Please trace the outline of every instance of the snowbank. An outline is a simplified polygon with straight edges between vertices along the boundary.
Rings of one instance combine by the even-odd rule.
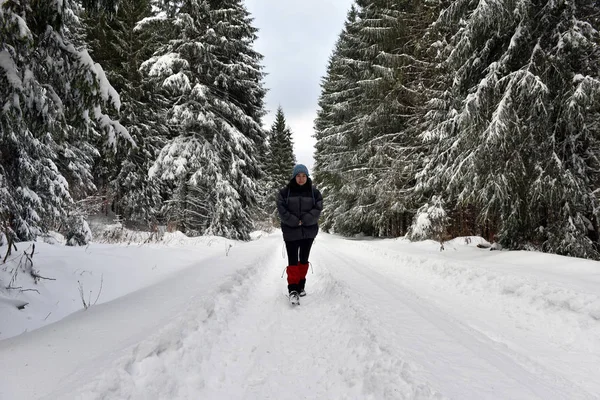
[[[5,264],[0,264],[0,321],[9,321],[0,323],[0,339],[11,337],[60,320],[73,313],[97,304],[101,304],[161,281],[171,274],[215,255],[227,255],[236,245],[235,241],[217,237],[207,237],[188,238],[180,232],[164,233],[159,241],[141,244],[146,240],[142,234],[130,236],[132,245],[94,243],[84,247],[64,247],[64,238],[56,234],[46,237],[43,241],[57,244],[35,242],[35,252],[31,258],[32,266],[24,254],[32,251],[34,242],[19,243]],[[43,278],[35,279],[30,272],[30,268]],[[0,253],[4,257],[8,247],[1,246]]]

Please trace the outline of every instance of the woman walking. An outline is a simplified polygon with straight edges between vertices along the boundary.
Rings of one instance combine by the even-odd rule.
[[[306,277],[309,266],[309,258],[310,250],[314,240],[318,233],[318,220],[323,207],[321,193],[312,184],[307,167],[302,164],[297,164],[293,169],[292,178],[288,184],[278,192],[277,206],[288,257],[287,276],[289,296],[291,304],[299,304],[299,297],[306,295],[305,289]]]

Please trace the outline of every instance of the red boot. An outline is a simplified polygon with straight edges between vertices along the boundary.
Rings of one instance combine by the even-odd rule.
[[[306,278],[309,266],[309,263],[304,264],[302,263],[298,263],[299,275],[300,273],[301,277],[299,281],[298,288],[299,296],[304,297],[302,296],[306,296],[305,288]]]
[[[286,268],[287,275],[288,289],[288,293],[296,292],[300,293],[300,281],[302,278],[300,270],[298,265],[291,265]]]

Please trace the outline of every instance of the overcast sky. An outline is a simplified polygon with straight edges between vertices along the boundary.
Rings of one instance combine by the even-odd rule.
[[[328,60],[343,25],[353,0],[244,0],[254,20],[254,27],[259,29],[255,49],[264,56],[263,65],[267,74],[265,81],[269,91],[266,97],[266,106],[269,113],[263,120],[266,128],[270,128],[278,105],[282,106],[288,125],[292,131],[297,162],[306,164],[312,171],[314,150],[313,123],[316,115],[321,79],[325,74]]]

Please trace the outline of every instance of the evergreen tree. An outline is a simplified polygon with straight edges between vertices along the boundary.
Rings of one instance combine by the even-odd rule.
[[[406,236],[411,240],[418,240],[433,239],[441,243],[443,248],[443,243],[449,221],[447,214],[444,207],[443,200],[438,196],[433,196],[431,200],[431,204],[426,203],[420,207],[415,216],[415,222],[410,228]]]
[[[257,151],[267,137],[261,126],[265,90],[262,85],[261,58],[251,47],[256,37],[256,29],[252,27],[249,14],[239,0],[217,1],[186,0],[176,5],[165,2],[166,17],[159,21],[170,37],[141,68],[161,87],[170,103],[169,123],[178,128],[178,135],[163,148],[150,171],[152,175],[164,181],[189,186],[184,199],[178,199],[188,230],[238,239],[248,239],[252,224],[249,211],[256,201],[257,183],[261,175],[261,165]]]
[[[359,44],[359,52],[366,66],[360,86],[364,93],[359,114],[363,117],[358,127],[360,134],[359,156],[364,166],[361,171],[365,184],[357,203],[361,214],[368,214],[373,233],[379,235],[397,235],[405,233],[414,208],[410,194],[414,181],[417,144],[417,122],[419,108],[424,99],[421,92],[421,81],[423,65],[421,51],[422,37],[430,21],[423,14],[427,12],[424,1],[402,1],[372,0],[360,2],[362,7],[356,27]]]
[[[351,234],[362,232],[373,235],[396,235],[405,233],[414,209],[411,192],[413,185],[418,144],[416,128],[420,105],[426,100],[420,92],[423,63],[419,60],[422,38],[430,19],[421,16],[424,12],[424,2],[393,2],[377,0],[360,0],[353,6],[330,62],[319,104],[321,108],[315,121],[317,142],[316,175],[329,201],[324,210],[325,228],[331,227],[340,233]]]
[[[358,16],[358,7],[354,4],[348,13],[346,22],[330,58],[326,75],[322,83],[322,90],[319,100],[319,108],[315,122],[315,132],[316,144],[314,176],[326,200],[322,214],[324,229],[344,233],[349,233],[356,229],[360,230],[356,221],[352,221],[348,213],[352,211],[355,203],[358,187],[352,177],[357,165],[355,150],[358,143],[357,112],[361,100],[358,82],[361,78],[362,67],[356,47],[356,23]]]
[[[148,170],[156,159],[158,152],[164,145],[170,132],[163,122],[160,94],[155,93],[155,88],[144,80],[139,70],[142,62],[150,57],[158,45],[154,39],[154,32],[151,25],[145,25],[145,29],[138,28],[138,22],[153,15],[150,0],[122,0],[116,13],[97,13],[89,15],[88,30],[87,36],[94,59],[104,66],[108,78],[120,95],[122,104],[120,112],[121,122],[128,130],[137,146],[124,146],[115,154],[102,154],[97,163],[97,170],[105,172],[95,175],[102,179],[96,183],[99,190],[110,198],[113,211],[123,217],[126,221],[131,220],[149,223],[154,221],[162,205],[161,190],[157,180],[148,179]]]
[[[432,155],[420,176],[421,186],[442,194],[446,204],[474,207],[478,212],[480,226],[491,226],[504,246],[520,249],[529,243],[538,244],[543,250],[565,254],[597,258],[598,201],[594,191],[598,188],[599,145],[598,136],[600,80],[598,66],[599,60],[598,5],[594,1],[517,2],[481,2],[464,0],[453,2],[441,15],[436,25],[441,39],[440,57],[446,74],[446,89],[430,102],[428,138],[432,147]]]
[[[292,133],[286,123],[285,114],[280,106],[277,111],[276,116],[271,128],[269,138],[269,158],[267,169],[267,173],[271,182],[271,188],[275,190],[284,186],[290,181],[290,174],[296,162],[295,156],[293,150]]]
[[[0,3],[0,96],[3,102],[0,117],[0,180],[3,188],[0,192],[0,211],[4,230],[8,238],[14,240],[30,240],[49,229],[56,229],[67,223],[67,215],[76,200],[94,189],[91,173],[93,158],[99,154],[95,144],[101,136],[105,145],[115,150],[118,137],[130,139],[124,127],[106,115],[104,111],[111,108],[118,110],[120,104],[119,97],[109,84],[101,67],[92,60],[86,50],[74,45],[78,21],[75,17],[78,7],[73,1],[50,2],[24,1],[7,1]]]
[[[261,221],[268,221],[268,228],[273,225],[278,226],[278,220],[276,204],[276,193],[290,181],[290,173],[296,161],[293,150],[292,134],[287,124],[283,110],[279,105],[274,121],[268,134],[268,141],[264,167],[265,174],[262,180],[262,195],[257,209],[255,214],[259,216]]]

